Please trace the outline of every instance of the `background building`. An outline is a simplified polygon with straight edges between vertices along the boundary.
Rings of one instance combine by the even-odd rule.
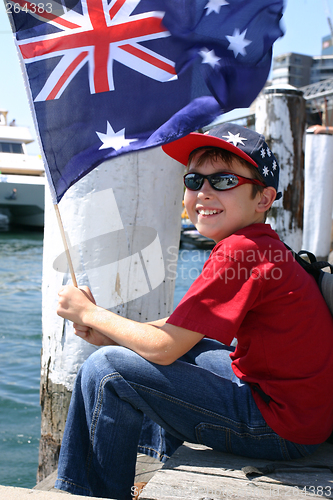
[[[304,96],[307,100],[307,121],[309,125],[319,123],[323,123],[327,125],[333,125],[333,31],[331,35],[324,36],[322,40],[322,54],[317,56],[309,56],[304,54],[290,53],[281,54],[273,59],[272,76],[271,84],[281,86],[289,84],[304,91]]]
[[[333,40],[332,35],[328,35],[322,38],[322,55],[333,55]]]
[[[331,34],[322,38],[322,51],[321,55],[312,57],[307,55],[290,52],[274,57],[272,71],[272,85],[281,85],[288,84],[298,88],[302,87],[328,79],[333,78],[333,30]]]
[[[291,53],[286,53],[273,58],[272,81],[272,85],[284,85],[288,84],[298,88],[308,85],[310,82],[311,74],[311,70],[313,63],[313,57],[301,54]]]
[[[333,55],[322,55],[320,56],[315,56],[312,58],[312,62],[310,76],[310,81],[307,83],[315,83],[332,78],[333,78]],[[302,86],[304,85],[299,85]]]

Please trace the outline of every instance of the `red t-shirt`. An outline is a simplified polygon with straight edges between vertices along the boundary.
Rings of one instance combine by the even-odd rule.
[[[238,342],[235,352],[231,354],[233,371],[240,379],[260,387],[272,399],[268,405],[261,396],[253,390],[253,396],[267,424],[283,438],[301,444],[317,444],[327,440],[333,428],[333,319],[314,279],[297,263],[276,234],[268,224],[253,224],[238,231],[215,246],[200,275],[190,288],[169,319],[168,323],[194,331],[229,345],[236,336]]]

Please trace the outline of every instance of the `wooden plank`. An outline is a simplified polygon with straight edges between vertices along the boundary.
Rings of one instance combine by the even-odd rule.
[[[332,496],[326,496],[326,492],[330,495],[332,487],[328,491],[320,489],[315,484],[312,489],[286,485],[281,483],[270,483],[251,481],[234,477],[201,474],[197,474],[190,472],[179,471],[161,470],[147,485],[142,491],[139,497],[140,500],[213,500],[228,498],[236,500],[274,499],[278,500],[287,499],[292,500],[306,498],[332,498]]]
[[[333,445],[324,444],[313,456],[287,462],[274,462],[266,460],[257,460],[234,456],[229,454],[216,452],[203,446],[186,443],[186,446],[181,446],[165,465],[154,476],[140,494],[140,500],[176,500],[181,499],[194,500],[228,498],[238,500],[266,499],[270,498],[280,500],[284,499],[319,498],[333,498],[333,473],[325,466],[333,466]],[[250,466],[259,469],[271,464],[281,467],[281,470],[260,476],[256,475],[247,476],[245,468]],[[302,467],[302,470],[295,471],[295,466]],[[323,466],[323,468],[317,468],[313,466]]]
[[[33,489],[14,487],[0,486],[0,499],[3,500],[63,500],[70,496],[70,500],[91,500],[91,497],[88,497],[76,495],[66,495],[58,490],[48,491],[41,491]],[[93,500],[98,500],[97,497]]]
[[[138,454],[137,459],[136,468],[135,483],[148,482],[161,468],[163,464],[158,460],[143,454]]]
[[[266,460],[250,459],[217,452],[203,446],[188,443],[180,447],[164,466],[157,460],[142,454],[138,454],[135,482],[149,482],[140,495],[140,500],[218,500],[224,498],[230,498],[237,500],[274,499],[278,500],[287,499],[299,500],[303,498],[333,498],[333,473],[325,468],[317,468],[313,466],[333,466],[333,445],[324,444],[312,456],[288,462],[274,462]],[[260,476],[254,475],[246,476],[247,467],[260,469],[272,464],[279,468],[274,472]],[[55,491],[53,487],[56,476],[56,472],[34,488],[46,491]],[[303,467],[297,471],[296,467]]]
[[[50,491],[54,489],[54,485],[57,477],[57,469],[43,480],[37,483],[37,484],[33,489],[44,491]]]

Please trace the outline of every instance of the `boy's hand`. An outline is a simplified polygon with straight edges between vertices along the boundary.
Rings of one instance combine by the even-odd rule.
[[[97,346],[110,345],[117,345],[117,344],[97,330],[91,328],[84,324],[84,314],[95,307],[96,303],[94,298],[89,288],[85,286],[80,289],[72,286],[63,286],[59,292],[59,301],[57,311],[58,315],[73,322],[74,329],[74,333],[81,338],[92,344]]]
[[[113,341],[108,337],[104,335],[96,329],[91,328],[87,326],[81,325],[74,323],[73,326],[75,335],[76,335],[84,340],[89,343],[96,346],[117,345],[117,343]]]
[[[58,293],[59,297],[57,312],[58,315],[75,323],[83,325],[85,324],[83,317],[85,313],[92,310],[96,307],[94,299],[90,291],[86,286],[81,289],[68,285],[62,287]]]

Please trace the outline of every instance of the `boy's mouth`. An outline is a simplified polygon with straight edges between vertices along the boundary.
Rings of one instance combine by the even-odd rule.
[[[218,210],[212,209],[214,210],[208,209],[198,209],[197,212],[200,215],[206,216],[218,214],[222,212],[222,210]]]

